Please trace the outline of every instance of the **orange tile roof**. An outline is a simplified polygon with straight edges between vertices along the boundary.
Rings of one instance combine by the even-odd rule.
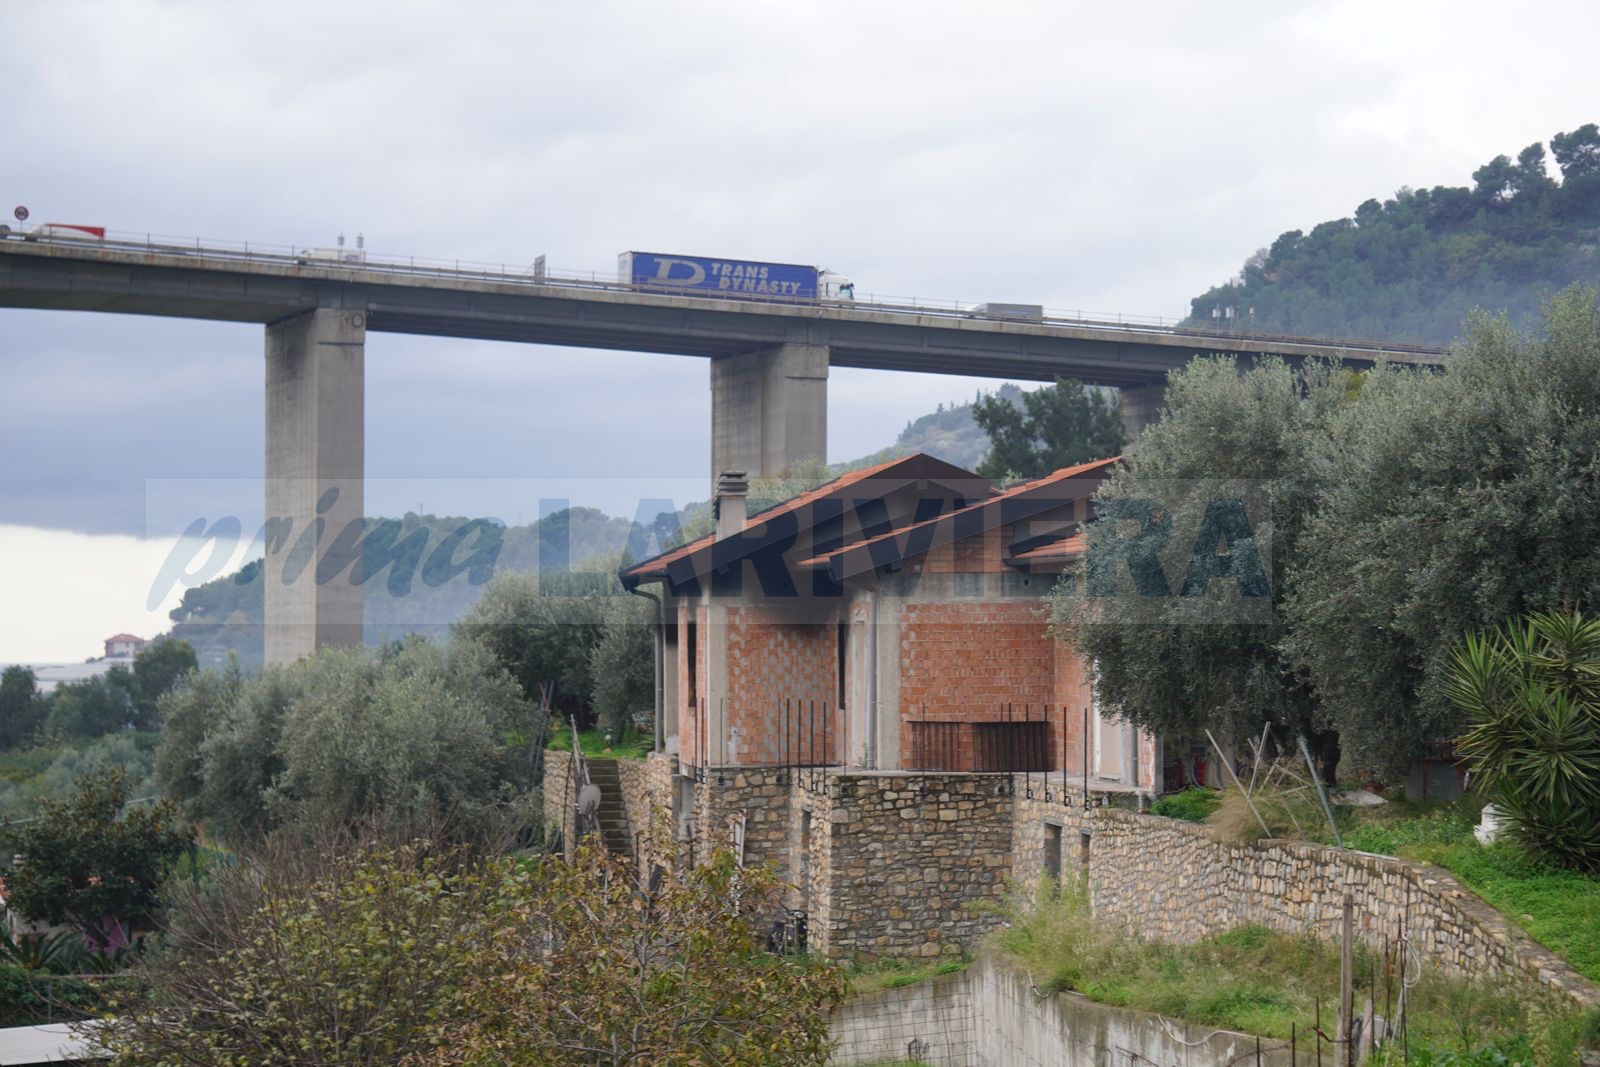
[[[839,475],[830,481],[748,517],[746,529],[752,529],[777,516],[798,511],[820,500],[837,495],[845,490],[874,478],[887,476],[905,479],[940,478],[963,481],[982,481],[981,476],[924,453],[916,453]],[[718,538],[715,532],[641,562],[620,573],[624,584],[636,584],[641,580],[666,576],[668,566],[711,548]]]
[[[983,528],[998,520],[998,508],[993,516],[982,513],[1003,501],[1030,496],[1048,487],[1076,478],[1105,473],[1122,458],[1118,456],[1062,468],[1039,478],[1017,484],[967,508],[948,513],[844,546],[804,561],[801,566],[817,567],[828,566],[833,569],[835,580],[844,577],[836,565],[850,558],[860,561],[864,549],[870,561],[872,546],[887,543],[898,543],[898,539],[913,531],[948,523],[978,521]]]
[[[1087,550],[1086,534],[1079,532],[1010,556],[1010,561],[1028,563],[1061,561],[1081,555]]]

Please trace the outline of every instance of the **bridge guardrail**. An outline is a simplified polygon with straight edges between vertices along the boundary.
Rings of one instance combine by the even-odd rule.
[[[257,262],[291,266],[315,266],[321,269],[379,272],[405,276],[451,278],[559,288],[578,288],[665,295],[702,295],[628,284],[602,272],[555,269],[536,273],[535,266],[431,257],[404,257],[352,249],[339,250],[353,258],[344,261],[327,255],[332,250],[280,244],[243,242],[108,230],[104,241],[57,236],[24,238],[31,243],[140,252],[236,262]],[[1242,329],[1213,331],[1202,326],[1183,326],[1180,319],[1046,308],[1041,319],[1017,324],[1140,333],[1221,342],[1244,340],[1376,353],[1442,355],[1447,351],[1437,346],[1369,339],[1300,336]],[[970,310],[979,302],[932,299],[868,293],[853,300],[824,300],[742,295],[730,298],[752,303],[850,308],[890,314],[1016,322]],[[707,299],[729,299],[708,294]]]

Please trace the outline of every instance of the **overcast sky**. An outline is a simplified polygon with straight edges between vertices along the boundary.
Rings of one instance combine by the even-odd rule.
[[[26,203],[36,220],[100,224],[124,231],[312,246],[361,231],[371,252],[525,264],[542,252],[554,269],[613,271],[618,251],[641,248],[818,264],[852,275],[859,291],[1173,317],[1282,231],[1342,215],[1403,185],[1464,184],[1481,162],[1600,118],[1589,44],[1600,37],[1600,4],[1244,2],[1231,4],[829,3],[258,3],[11,0],[0,7],[0,209]],[[0,310],[0,660],[82,658],[117,628],[153,634],[165,621],[124,598],[75,593],[58,623],[40,624],[41,573],[105,574],[148,565],[146,503],[151,480],[259,479],[263,463],[262,336],[259,327]],[[390,485],[369,510],[428,503],[427,488],[462,479],[594,481],[596,500],[615,501],[636,478],[706,480],[709,451],[708,367],[700,359],[375,335],[367,345],[367,474]],[[835,369],[830,380],[830,459],[847,459],[885,446],[909,418],[975,392],[977,380]],[[536,492],[505,494],[503,480],[458,507],[515,521],[537,514]]]

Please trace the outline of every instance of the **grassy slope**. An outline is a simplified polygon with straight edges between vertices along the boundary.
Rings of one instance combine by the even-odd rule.
[[[1072,989],[1100,1002],[1271,1037],[1288,1038],[1292,1026],[1304,1033],[1320,1011],[1326,1028],[1336,1010],[1340,968],[1336,946],[1312,937],[1279,934],[1258,926],[1238,927],[1193,945],[1168,945],[1127,940],[1120,929],[1096,924],[1079,894],[1063,893],[1052,899],[1044,894],[1015,906],[1010,924],[995,937],[1001,953],[1043,989]],[[1530,988],[1511,989],[1444,980],[1424,967],[1421,984],[1415,989],[1410,1013],[1412,1037],[1445,1047],[1474,1048],[1493,1042],[1528,1040],[1558,1048],[1577,1030],[1596,1023],[1576,1015],[1550,991]],[[1378,1004],[1393,1003],[1395,984],[1386,978],[1382,959],[1358,949],[1355,970],[1358,1001],[1371,989]]]
[[[628,732],[620,743],[608,746],[603,733],[597,728],[580,732],[579,736],[582,753],[589,758],[642,760],[652,751],[653,743],[650,737]],[[563,727],[554,727],[546,746],[549,751],[571,752],[570,729]]]
[[[1345,835],[1348,847],[1431,863],[1446,868],[1483,899],[1541,943],[1564,958],[1589,979],[1600,982],[1600,880],[1544,863],[1506,842],[1483,848],[1472,835],[1476,814],[1475,806],[1458,804],[1423,810],[1396,805],[1363,814]]]

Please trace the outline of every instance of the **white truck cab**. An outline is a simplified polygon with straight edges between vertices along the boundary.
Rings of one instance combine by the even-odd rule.
[[[821,267],[818,271],[818,295],[821,300],[853,301],[855,297],[855,289],[853,281],[841,273]]]

